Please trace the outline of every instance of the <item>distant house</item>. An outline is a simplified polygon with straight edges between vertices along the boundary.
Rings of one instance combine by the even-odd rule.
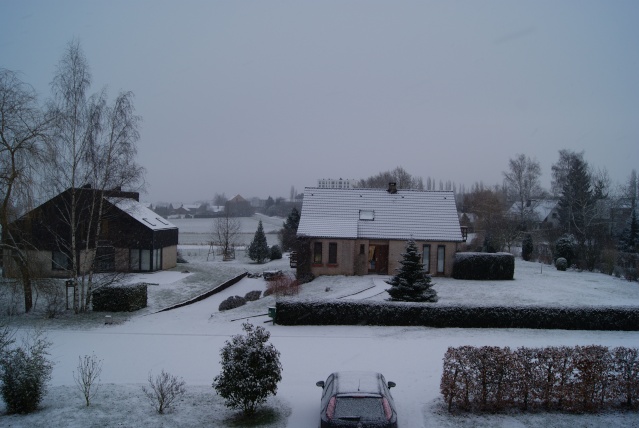
[[[533,199],[526,201],[524,208],[524,218],[531,220],[533,224],[534,229],[541,229],[558,227],[560,222],[558,210],[559,201],[555,199]],[[508,211],[508,213],[512,218],[520,217],[521,213],[521,205],[519,202],[515,202]]]
[[[298,237],[308,239],[310,247],[310,272],[315,275],[338,275],[393,274],[398,267],[408,239],[413,239],[423,253],[424,270],[432,275],[451,276],[453,260],[458,247],[464,240],[456,208],[454,193],[450,191],[399,190],[391,183],[388,189],[351,189],[305,188],[301,216],[297,233]]]
[[[255,213],[255,209],[252,207],[250,202],[245,199],[240,195],[236,195],[235,197],[230,200],[226,202],[225,208],[225,212],[229,215],[235,217],[250,217]]]
[[[76,215],[78,227],[75,239],[78,244],[78,254],[70,254],[71,229],[68,221],[59,214],[70,208],[71,189],[60,194],[24,215],[13,223],[12,230],[18,231],[21,240],[28,243],[33,249],[29,251],[31,260],[35,262],[33,268],[43,277],[68,277],[73,257],[77,258],[81,273],[90,270],[92,262],[94,271],[130,271],[134,272],[163,270],[175,267],[177,259],[178,228],[139,202],[139,194],[135,192],[109,191],[102,192],[89,188],[74,189],[78,201]],[[91,208],[99,199],[101,194],[104,210],[103,215],[99,220]],[[10,277],[18,275],[11,261],[5,258],[5,274]],[[97,248],[95,260],[91,260],[87,248]],[[100,229],[99,240],[95,243],[96,227],[99,221]],[[87,239],[91,240],[87,247]]]

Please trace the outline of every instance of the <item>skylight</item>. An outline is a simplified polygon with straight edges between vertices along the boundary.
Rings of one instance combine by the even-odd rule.
[[[359,213],[359,218],[360,220],[373,221],[374,219],[374,210],[360,210]]]

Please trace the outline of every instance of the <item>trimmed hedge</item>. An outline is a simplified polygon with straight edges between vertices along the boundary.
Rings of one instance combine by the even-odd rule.
[[[147,306],[147,283],[136,283],[138,284],[114,285],[105,286],[93,291],[92,297],[93,307],[93,311],[100,312],[129,312],[138,310]]]
[[[488,411],[492,412],[515,408],[526,410],[554,410],[574,412],[594,412],[613,407],[639,408],[639,351],[635,348],[618,347],[613,349],[596,345],[571,347],[521,348],[515,349],[486,346],[481,347],[465,346],[456,348],[450,347],[445,354],[440,389],[449,411],[455,408],[467,411]]]
[[[282,325],[367,325],[390,326],[425,326],[445,328],[519,328],[542,329],[593,330],[639,331],[639,308],[613,307],[558,307],[554,308],[540,307],[488,307],[446,306],[422,303],[388,302],[372,302],[336,300],[308,301],[287,299],[276,302],[276,323]]]
[[[456,279],[485,280],[512,280],[514,276],[515,261],[513,255],[509,253],[487,253],[465,252],[460,252],[455,254],[452,277]]]

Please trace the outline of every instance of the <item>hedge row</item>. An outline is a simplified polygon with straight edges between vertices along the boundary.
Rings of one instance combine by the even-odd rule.
[[[509,253],[487,253],[465,252],[455,253],[455,257],[453,266],[452,277],[456,279],[483,280],[512,280],[514,276],[515,261],[513,255]]]
[[[639,309],[616,307],[605,308],[585,307],[566,307],[558,308],[536,307],[487,307],[447,306],[419,303],[381,302],[348,301],[342,300],[307,301],[289,299],[276,302],[276,323],[283,325],[368,325],[391,326],[422,326],[454,328],[510,328],[637,331],[639,330]]]
[[[92,297],[93,311],[102,312],[127,312],[139,310],[147,306],[147,283],[138,283],[132,284],[112,286],[105,286],[93,291]]]
[[[449,348],[445,355],[440,390],[451,412],[453,408],[469,411],[496,411],[515,408],[526,410],[544,409],[575,412],[598,411],[606,408],[621,407],[637,410],[639,403],[639,351],[635,348],[619,347],[612,349],[602,346],[590,346],[536,348],[519,348],[513,351],[509,348],[464,346],[457,348]]]

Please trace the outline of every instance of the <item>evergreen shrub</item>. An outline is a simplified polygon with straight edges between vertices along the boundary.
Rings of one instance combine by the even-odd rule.
[[[262,291],[260,290],[254,290],[249,292],[244,296],[244,298],[247,302],[250,301],[258,301],[262,294]]]
[[[270,254],[269,256],[270,260],[277,260],[282,259],[282,252],[281,248],[277,245],[273,245],[270,249]]]
[[[105,286],[93,291],[92,297],[93,307],[93,311],[104,312],[127,312],[139,310],[147,306],[147,283],[138,283],[136,284],[122,284]]]
[[[452,277],[456,279],[481,280],[512,280],[514,277],[514,269],[515,265],[514,256],[509,253],[488,253],[460,252],[455,255],[453,267]]]
[[[568,266],[568,263],[566,259],[562,257],[560,257],[556,259],[555,264],[557,270],[562,271],[566,271]]]
[[[35,411],[45,394],[48,381],[51,379],[53,365],[48,358],[51,344],[39,331],[24,339],[24,345],[3,350],[0,359],[0,393],[6,405],[7,414],[23,414]]]
[[[526,261],[530,261],[534,249],[534,245],[533,240],[531,234],[526,234],[522,242],[522,259]]]
[[[230,297],[221,302],[218,309],[219,311],[223,311],[233,309],[242,306],[246,304],[246,299],[240,296],[230,296]]]
[[[595,307],[538,307],[532,306],[510,307],[460,306],[429,305],[422,303],[394,302],[373,302],[338,300],[324,300],[312,301],[288,299],[276,302],[276,323],[282,325],[368,325],[391,326],[423,326],[445,328],[516,328],[539,329],[639,331],[639,309],[624,307],[599,308]]]

